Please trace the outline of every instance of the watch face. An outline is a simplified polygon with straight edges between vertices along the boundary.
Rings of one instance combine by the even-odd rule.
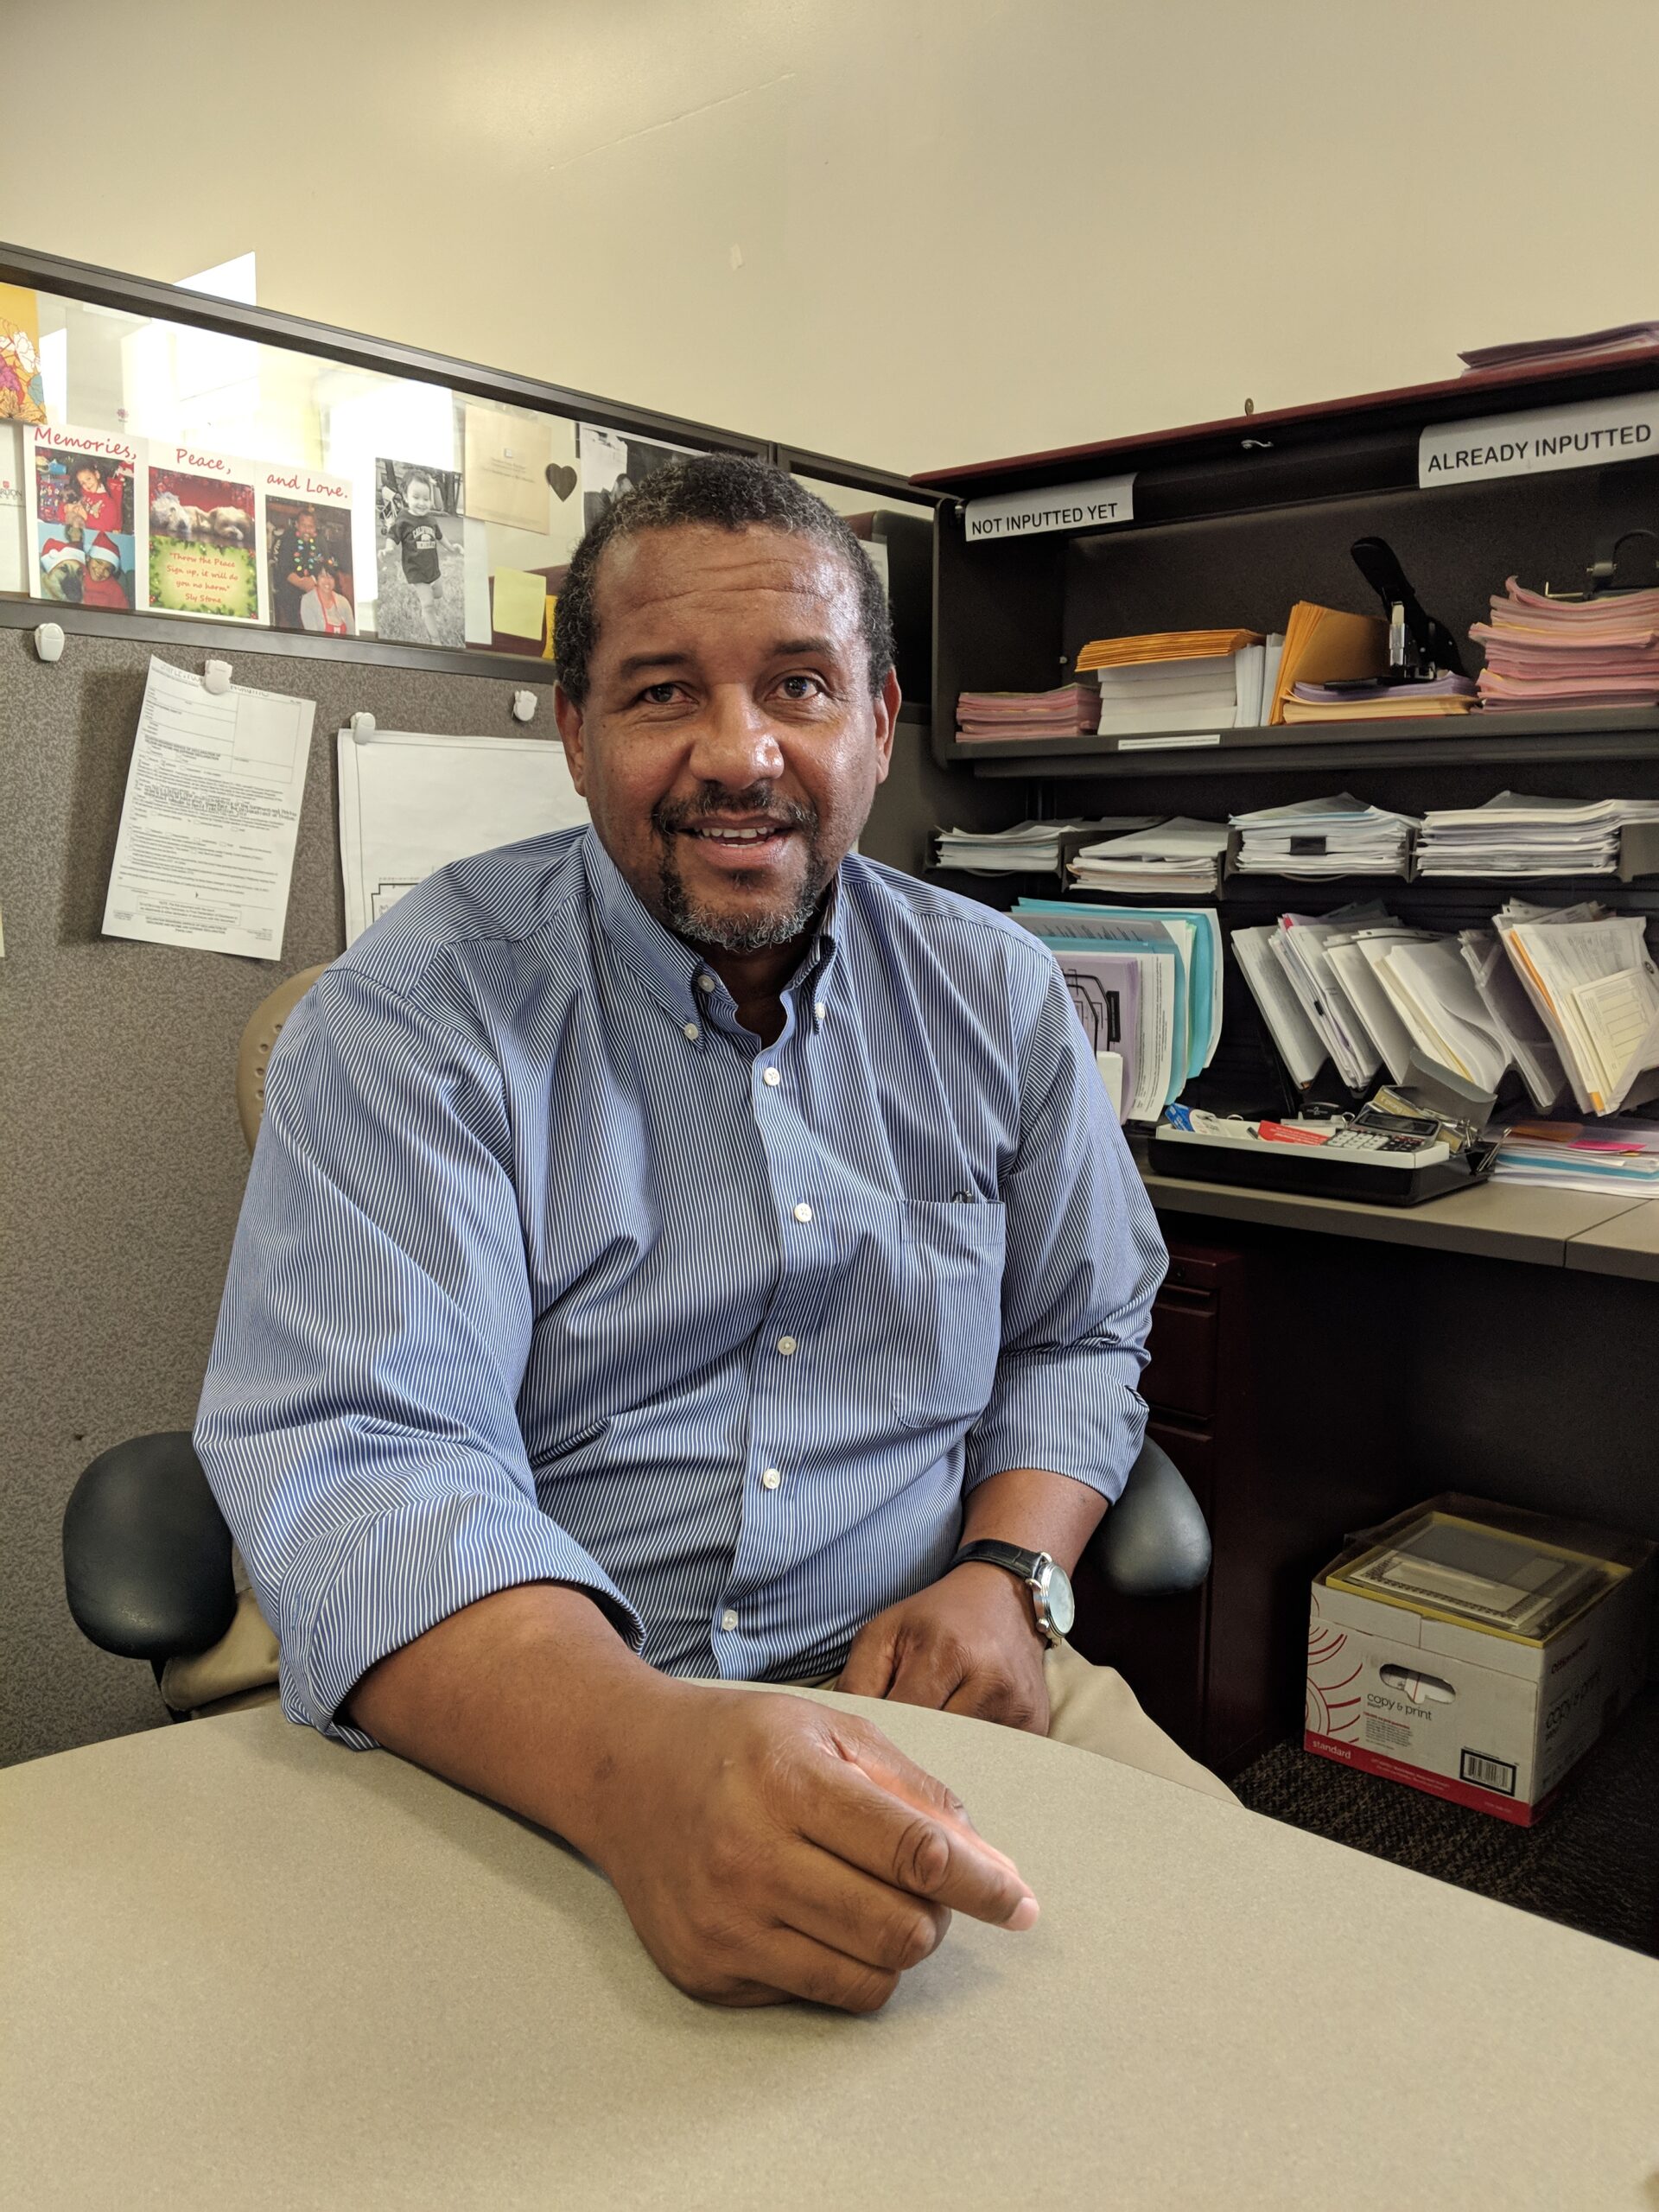
[[[1045,1606],[1049,1623],[1055,1633],[1062,1637],[1069,1634],[1075,1619],[1075,1603],[1073,1592],[1068,1576],[1058,1564],[1051,1561],[1045,1583]]]

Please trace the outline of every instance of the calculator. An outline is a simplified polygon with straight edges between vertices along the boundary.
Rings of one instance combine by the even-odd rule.
[[[1392,1129],[1346,1121],[1218,1116],[1177,1104],[1154,1126],[1149,1145],[1152,1172],[1176,1177],[1389,1205],[1409,1205],[1471,1186],[1490,1173],[1496,1147],[1474,1147],[1457,1154],[1438,1132],[1419,1126]]]

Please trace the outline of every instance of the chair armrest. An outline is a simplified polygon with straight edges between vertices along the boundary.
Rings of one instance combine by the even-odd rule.
[[[68,1606],[79,1628],[94,1643],[118,1656],[156,1661],[207,1648],[226,1633],[236,1610],[230,1536],[186,1431],[134,1438],[101,1454],[80,1475],[66,1509],[63,1528],[64,1572]]]
[[[1090,1546],[1090,1554],[1109,1588],[1122,1596],[1148,1597],[1179,1594],[1198,1587],[1208,1576],[1211,1561],[1211,1535],[1197,1499],[1166,1453],[1148,1438],[1132,1469],[1122,1496],[1106,1514]]]

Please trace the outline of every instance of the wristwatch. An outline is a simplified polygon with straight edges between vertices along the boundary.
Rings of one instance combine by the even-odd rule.
[[[991,1563],[1012,1573],[1030,1590],[1037,1627],[1052,1646],[1070,1632],[1075,1618],[1075,1601],[1071,1586],[1065,1570],[1046,1553],[1031,1551],[988,1539],[970,1543],[961,1548],[951,1562],[951,1568],[969,1562]]]

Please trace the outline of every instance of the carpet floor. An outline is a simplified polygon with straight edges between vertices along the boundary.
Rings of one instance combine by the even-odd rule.
[[[1557,1808],[1535,1829],[1524,1829],[1307,1753],[1296,1742],[1275,1745],[1232,1780],[1232,1787],[1250,1809],[1632,1948],[1659,1952],[1659,1688],[1649,1688],[1570,1777]]]

